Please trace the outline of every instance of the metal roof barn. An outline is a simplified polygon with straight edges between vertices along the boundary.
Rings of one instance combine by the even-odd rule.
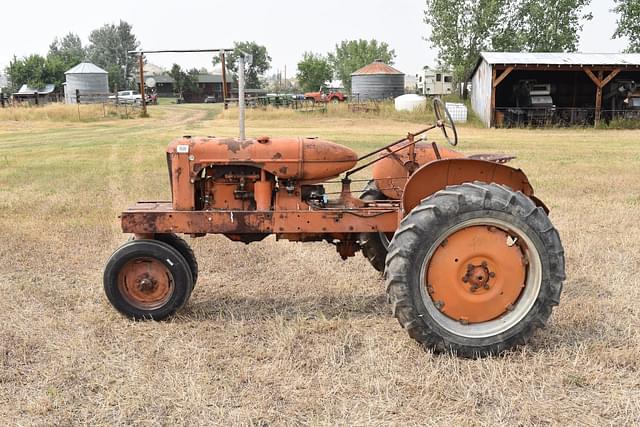
[[[471,77],[472,83],[471,99],[473,110],[487,127],[518,125],[598,125],[601,120],[609,121],[615,118],[640,119],[640,108],[636,113],[632,107],[637,103],[628,101],[640,96],[640,54],[598,53],[547,53],[543,52],[523,53],[499,52],[482,52]]]
[[[358,70],[351,74],[352,84],[351,90],[352,94],[352,99],[362,100],[382,100],[396,97],[404,94],[404,86],[405,74],[379,60],[376,61]]]
[[[91,103],[102,102],[108,98],[109,91],[108,74],[105,70],[91,63],[81,63],[66,72],[65,99],[65,103],[77,103],[76,90],[79,90],[80,98],[80,103]]]

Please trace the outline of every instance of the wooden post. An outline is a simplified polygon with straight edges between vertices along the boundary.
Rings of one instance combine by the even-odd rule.
[[[621,70],[620,68],[612,70],[610,74],[605,78],[604,77],[603,71],[599,71],[597,78],[591,69],[592,68],[585,68],[584,71],[594,83],[596,86],[596,93],[595,110],[594,125],[596,128],[599,124],[601,119],[602,102],[603,88],[615,78],[619,74]]]
[[[491,128],[495,127],[496,119],[496,84],[497,73],[495,67],[492,67],[492,76],[491,97],[491,101],[490,112],[491,110],[490,119],[490,126]]]
[[[227,89],[226,68],[225,56],[225,52],[223,49],[220,53],[221,58],[222,78],[222,89],[223,101],[224,109],[228,109],[227,100],[228,96]]]
[[[595,115],[594,124],[596,128],[599,125],[601,117],[602,97],[602,86],[603,72],[599,70],[598,76],[598,80],[600,80],[600,84],[596,87]]]
[[[140,91],[142,98],[141,102],[142,108],[143,114],[142,112],[143,117],[147,117],[147,110],[145,93],[144,70],[144,57],[143,53],[140,53],[139,58],[140,85]]]

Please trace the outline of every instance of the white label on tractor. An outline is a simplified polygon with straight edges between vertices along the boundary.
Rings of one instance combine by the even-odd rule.
[[[189,152],[189,145],[178,145],[176,149],[176,152],[180,154],[184,154]]]

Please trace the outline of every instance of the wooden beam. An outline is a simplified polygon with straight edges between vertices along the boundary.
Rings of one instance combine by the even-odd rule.
[[[633,71],[635,72],[640,70],[640,66],[630,65],[601,66],[569,65],[561,65],[550,67],[542,65],[526,65],[510,64],[514,67],[514,71],[521,71],[526,70],[530,71],[534,70],[551,71],[556,71],[579,72],[587,68],[591,69],[593,71],[600,71],[600,70],[609,72],[619,68],[622,71]]]
[[[597,87],[601,87],[601,80],[597,78],[591,69],[592,68],[584,68],[584,72],[587,74]]]
[[[621,72],[621,69],[619,68],[614,70],[609,74],[609,76],[602,81],[602,87],[606,86],[609,83]]]
[[[495,78],[495,74],[494,72],[494,76],[493,87],[495,88],[514,70],[514,66],[509,66],[511,67],[506,68],[499,77]]]

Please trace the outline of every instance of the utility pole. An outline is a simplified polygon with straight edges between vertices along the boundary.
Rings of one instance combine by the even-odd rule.
[[[224,109],[228,109],[227,98],[228,98],[227,87],[226,71],[225,52],[226,51],[222,50],[220,52],[221,59],[222,75],[222,83],[223,87],[222,89],[223,101]]]
[[[240,133],[239,137],[241,143],[245,141],[245,56],[243,52],[239,57],[238,77],[239,93],[239,123]]]
[[[141,53],[139,56],[139,61],[140,83],[140,91],[142,99],[141,100],[142,109],[143,113],[143,117],[147,117],[147,108],[145,94],[144,70],[144,55]]]

